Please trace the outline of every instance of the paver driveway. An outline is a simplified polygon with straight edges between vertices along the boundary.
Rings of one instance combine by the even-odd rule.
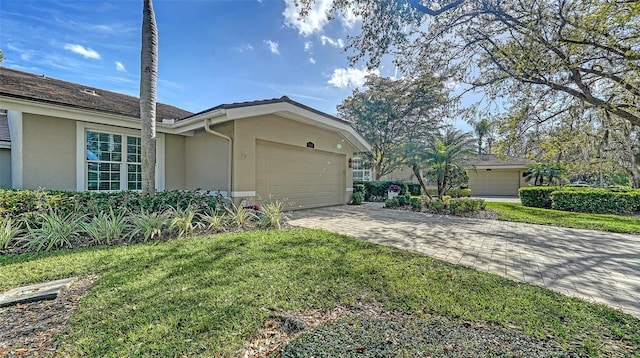
[[[606,304],[640,318],[640,236],[630,235],[490,220],[469,219],[384,209],[377,203],[369,203],[361,206],[345,206],[305,210],[295,212],[290,223],[295,226],[324,229],[376,243],[424,253],[428,255],[451,263],[469,266],[481,271],[495,273],[514,280],[530,283],[566,294]]]

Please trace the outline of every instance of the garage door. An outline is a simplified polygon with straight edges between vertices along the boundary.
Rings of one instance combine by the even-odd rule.
[[[289,146],[263,141],[256,141],[256,192],[264,201],[270,198],[291,202],[294,208],[306,208],[344,204],[346,173],[345,155],[336,154],[312,149]]]
[[[479,169],[478,171],[471,170],[468,172],[469,178],[469,187],[472,192],[472,196],[517,196],[520,182],[519,171],[488,171]]]

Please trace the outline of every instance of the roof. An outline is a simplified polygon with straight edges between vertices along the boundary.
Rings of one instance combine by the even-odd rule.
[[[10,136],[8,124],[8,120],[6,112],[4,112],[0,111],[0,142],[9,142],[11,141]]]
[[[478,167],[526,167],[530,165],[535,163],[535,161],[523,158],[511,157],[499,157],[495,155],[489,154],[482,154],[469,158],[467,161],[467,165],[473,167],[473,166]]]
[[[301,108],[312,112],[327,118],[343,123],[351,125],[351,122],[332,115],[326,113],[305,105],[299,102],[292,100],[288,96],[283,96],[279,98],[252,101],[229,103],[231,104],[222,104],[200,112],[194,114],[189,117],[193,117],[218,110],[223,109],[225,110],[230,109],[242,108],[246,107],[282,103],[287,103]],[[188,119],[188,117],[183,119]]]
[[[92,87],[51,78],[44,75],[38,75],[7,68],[0,66],[0,96],[16,98],[93,110],[135,118],[140,118],[140,107],[139,98],[119,93],[112,92]],[[179,119],[191,116],[191,112],[169,105],[157,102],[156,111],[156,120],[169,119]]]

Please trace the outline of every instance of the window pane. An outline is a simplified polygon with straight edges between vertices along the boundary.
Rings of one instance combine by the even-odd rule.
[[[127,169],[128,173],[127,174],[128,190],[141,190],[141,164],[128,164]]]
[[[120,165],[111,163],[88,162],[87,165],[88,190],[120,190]]]
[[[86,139],[87,152],[86,155],[88,160],[107,161],[121,161],[122,151],[122,135],[102,133],[88,131]]]
[[[132,163],[141,163],[141,140],[139,137],[127,136],[127,162]]]

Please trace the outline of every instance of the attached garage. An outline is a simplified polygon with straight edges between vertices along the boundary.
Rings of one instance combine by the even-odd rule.
[[[471,196],[518,196],[518,191],[520,187],[528,185],[523,178],[523,174],[533,162],[527,159],[510,157],[503,158],[499,158],[494,155],[485,155],[476,155],[468,164],[466,169],[469,179],[468,186],[471,190]]]
[[[338,154],[314,149],[297,147],[259,140],[256,143],[256,190],[257,196],[263,199],[275,199],[291,203],[294,208],[308,208],[344,204],[344,194],[346,190],[346,155]]]

